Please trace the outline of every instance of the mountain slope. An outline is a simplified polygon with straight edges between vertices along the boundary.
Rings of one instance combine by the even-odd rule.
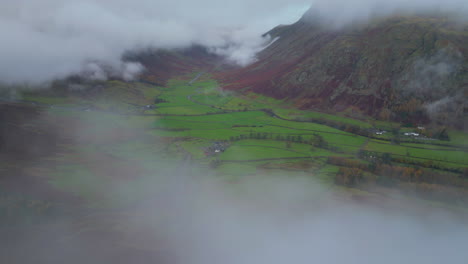
[[[250,66],[218,75],[228,89],[246,89],[278,98],[285,98],[296,101],[297,106],[305,109],[316,108],[332,111],[342,111],[350,107],[384,119],[413,119],[423,123],[430,118],[434,120],[447,120],[436,115],[443,113],[445,117],[450,113],[450,119],[465,118],[467,109],[463,99],[468,93],[468,27],[455,24],[442,17],[416,16],[405,16],[383,19],[364,25],[331,30],[309,19],[307,15],[295,24],[276,28],[268,33],[279,39],[259,54],[259,60]]]
[[[198,46],[193,46],[187,49],[165,50],[161,50],[141,52],[129,55],[127,59],[131,61],[137,61],[141,63],[145,66],[146,71],[141,77],[141,79],[149,82],[156,83],[163,86],[167,80],[177,75],[181,75],[185,73],[191,73],[194,71],[202,71],[211,69],[221,58],[208,52],[205,48]]]

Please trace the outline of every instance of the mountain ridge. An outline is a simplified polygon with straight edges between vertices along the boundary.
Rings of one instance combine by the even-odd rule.
[[[468,95],[468,25],[460,25],[444,17],[422,16],[395,16],[356,26],[350,26],[339,29],[330,29],[318,24],[311,23],[304,18],[289,26],[280,26],[267,33],[279,39],[257,55],[258,61],[244,68],[218,74],[217,78],[224,83],[226,89],[237,90],[247,90],[281,99],[293,100],[300,109],[319,109],[335,112],[351,108],[382,119],[425,123],[431,120],[444,125],[448,123],[460,126],[460,120],[466,118],[467,105],[461,100]],[[440,111],[428,110],[435,105]],[[435,112],[443,114],[435,116]]]

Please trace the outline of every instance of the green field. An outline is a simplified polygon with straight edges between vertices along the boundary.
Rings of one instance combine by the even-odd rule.
[[[161,242],[139,239],[148,230],[138,228],[142,220],[157,226],[158,221],[173,221],[171,217],[179,217],[176,209],[182,207],[198,210],[212,191],[222,191],[221,197],[230,200],[230,191],[244,196],[258,193],[259,188],[269,188],[270,179],[278,179],[278,186],[271,186],[281,191],[291,183],[309,196],[308,205],[330,198],[351,201],[370,201],[376,204],[404,197],[412,201],[424,199],[424,203],[464,210],[467,199],[462,198],[468,187],[468,180],[463,178],[468,169],[467,134],[460,131],[449,130],[450,141],[406,138],[401,133],[414,131],[414,128],[401,128],[399,136],[392,132],[379,136],[374,133],[380,129],[390,130],[399,124],[378,121],[348,113],[335,114],[295,109],[290,103],[251,93],[242,94],[223,90],[220,84],[206,76],[188,84],[198,74],[191,74],[168,81],[165,86],[136,82],[109,81],[91,85],[89,95],[85,93],[26,92],[13,108],[17,112],[5,126],[13,131],[15,143],[11,156],[0,162],[0,227],[7,229],[19,227],[23,230],[40,223],[41,219],[66,217],[72,220],[67,226],[68,232],[56,240],[60,242],[71,238],[109,232],[112,247],[125,246],[139,251]],[[193,193],[198,191],[198,183],[207,196],[191,198]],[[279,198],[276,191],[267,200]],[[143,204],[146,217],[140,217]],[[18,153],[23,148],[33,153]],[[13,122],[24,114],[26,118]]]
[[[199,165],[204,174],[209,173],[228,178],[250,175],[267,170],[271,173],[305,174],[331,184],[340,167],[328,164],[327,159],[331,156],[357,160],[361,151],[388,155],[412,163],[403,165],[412,166],[416,164],[439,164],[440,169],[460,171],[468,166],[468,152],[462,147],[466,144],[467,134],[459,131],[450,131],[451,141],[405,139],[399,144],[391,144],[392,133],[381,136],[379,140],[348,132],[342,127],[353,126],[362,129],[380,128],[389,130],[396,124],[377,121],[367,117],[349,118],[346,113],[337,115],[312,111],[299,110],[289,103],[252,93],[241,94],[223,90],[220,84],[206,76],[188,84],[195,74],[168,81],[164,87],[138,82],[127,83],[119,81],[110,81],[101,84],[103,88],[93,97],[83,98],[79,95],[60,96],[55,94],[24,93],[23,100],[48,106],[47,114],[58,120],[73,120],[81,125],[77,142],[68,144],[64,153],[52,159],[59,164],[49,173],[50,182],[55,187],[75,194],[91,201],[117,199],[99,196],[99,191],[112,177],[121,178],[128,168],[139,168],[138,179],[128,186],[145,185],[145,181],[164,172],[177,170],[179,160],[186,160]],[[117,164],[115,169],[107,170],[101,169],[98,162]],[[412,131],[412,128],[404,128],[400,131]],[[220,143],[224,146],[221,151],[217,150]],[[122,186],[130,184],[124,178]],[[123,193],[129,194],[127,189]]]
[[[431,147],[425,148],[425,146],[420,144],[416,145],[409,145],[404,146],[396,145],[392,145],[387,142],[384,142],[372,140],[367,145],[365,149],[371,151],[384,152],[413,158],[428,159],[436,161],[450,162],[464,166],[468,166],[468,153],[464,151],[460,151],[453,149],[448,148],[438,149]]]

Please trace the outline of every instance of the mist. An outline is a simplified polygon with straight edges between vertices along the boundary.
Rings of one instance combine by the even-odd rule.
[[[445,1],[435,0],[396,0],[392,1],[382,0],[354,0],[350,1],[342,0],[333,0],[329,1],[315,0],[312,4],[311,8],[306,16],[307,20],[318,22],[329,27],[338,28],[355,24],[360,24],[368,22],[376,18],[394,15],[429,14],[444,15],[456,20],[466,21],[466,15],[468,12],[468,6],[464,0],[449,0]]]
[[[453,48],[444,48],[439,50],[434,54],[426,57],[422,57],[415,60],[407,72],[405,73],[400,81],[405,80],[407,84],[400,84],[399,88],[403,93],[410,94],[418,98],[429,99],[427,98],[438,100],[448,96],[453,96],[454,88],[451,82],[456,76],[462,74],[463,63],[465,59],[459,51]]]
[[[47,0],[39,2],[31,0],[8,1],[2,0],[2,7],[0,11],[0,32],[2,39],[0,46],[0,82],[8,84],[28,83],[39,84],[77,74],[94,79],[104,80],[115,75],[127,80],[135,79],[144,69],[141,65],[122,61],[122,57],[125,52],[151,49],[161,49],[184,48],[193,45],[201,45],[207,47],[212,52],[226,57],[227,62],[245,66],[256,60],[256,53],[273,41],[267,37],[262,39],[263,34],[279,24],[291,24],[298,20],[307,9],[311,7],[306,17],[320,20],[328,25],[342,26],[355,22],[365,22],[374,17],[407,12],[428,12],[439,11],[463,17],[468,10],[464,0],[436,1],[413,0],[409,1],[359,0],[348,1],[338,0],[327,1],[315,0],[277,0],[237,1],[233,3],[223,3],[211,0],[194,1],[180,0],[168,2],[143,0],[131,1],[120,0],[116,1],[102,0],[74,1]]]
[[[40,158],[29,158],[31,169],[53,173],[59,164],[69,164],[62,159],[68,151],[73,163],[94,171],[96,175],[74,174],[75,166],[54,177],[55,181],[64,177],[72,190],[86,189],[79,207],[61,199],[65,195],[58,196],[64,210],[35,219],[27,227],[11,225],[1,230],[3,239],[0,243],[0,261],[7,263],[160,263],[191,264],[214,263],[239,264],[322,263],[326,264],[347,263],[353,264],[372,263],[392,264],[397,263],[425,264],[448,263],[465,263],[468,255],[465,248],[468,243],[468,224],[466,216],[456,210],[400,194],[359,198],[359,190],[344,190],[319,181],[312,172],[290,174],[286,171],[267,171],[261,170],[244,176],[230,177],[202,165],[188,157],[178,159],[172,156],[165,140],[144,136],[144,129],[136,126],[127,117],[112,117],[107,114],[101,118],[96,118],[97,113],[87,112],[77,118],[63,119],[42,114],[33,118],[75,147],[60,151],[43,142],[28,141],[21,150],[35,149]],[[137,139],[143,141],[135,147],[150,151],[126,150],[127,159],[117,158],[119,151],[114,146]],[[77,183],[72,177],[81,177]],[[41,186],[23,186],[33,189]],[[58,159],[59,163],[50,162]]]
[[[0,80],[4,83],[41,83],[75,74],[81,74],[92,79],[105,79],[110,75],[118,74],[126,79],[132,79],[143,70],[141,65],[128,65],[120,60],[125,52],[152,49],[167,49],[188,47],[192,45],[202,45],[219,54],[226,55],[230,62],[245,65],[255,60],[255,54],[267,41],[261,35],[279,23],[292,23],[298,19],[308,6],[304,0],[288,1],[284,0],[228,3],[206,0],[196,2],[180,0],[167,2],[146,0],[126,1],[90,0],[86,1],[60,0],[47,0],[39,2],[32,0],[7,1],[2,0],[0,14],[0,32],[2,39],[0,46]]]
[[[81,220],[81,231],[76,230],[77,220],[52,220],[43,227],[40,233],[30,233],[14,239],[18,248],[6,247],[11,250],[8,254],[20,254],[25,250],[39,263],[80,263],[84,261],[93,263],[141,263],[166,263],[189,264],[216,263],[236,264],[281,263],[321,263],[326,264],[347,263],[351,264],[368,263],[392,264],[397,263],[425,264],[448,263],[465,263],[468,256],[465,246],[468,242],[468,223],[437,207],[423,207],[411,200],[401,198],[395,202],[375,204],[354,202],[336,191],[331,191],[309,176],[298,177],[259,175],[241,179],[234,183],[219,178],[186,172],[193,169],[193,165],[186,164],[175,171],[153,181],[151,185],[153,190],[141,200],[128,207],[120,207],[119,211],[100,211],[100,217],[92,216]],[[134,256],[120,257],[110,254],[108,248],[118,248],[123,245],[145,249],[143,257],[132,260]],[[115,189],[105,189],[103,193],[120,192]],[[108,232],[116,233],[109,240]]]
[[[34,175],[63,172],[47,184],[61,183],[64,190],[78,184],[69,178],[59,182],[66,173],[81,178],[77,189],[83,188],[91,201],[80,199],[80,205],[60,204],[66,209],[32,222],[28,228],[7,226],[0,245],[0,263],[156,263],[194,264],[217,263],[227,264],[338,263],[356,264],[377,263],[385,264],[404,263],[412,264],[465,263],[468,258],[468,224],[466,217],[437,204],[399,193],[392,197],[374,196],[362,198],[359,190],[344,190],[319,181],[312,172],[291,176],[286,170],[275,173],[258,169],[257,173],[232,179],[186,158],[182,161],[168,158],[168,138],[161,142],[149,136],[148,131],[129,122],[130,116],[99,116],[88,108],[82,116],[68,119],[59,115],[50,119],[33,116],[44,130],[54,138],[50,143],[39,136],[37,145],[18,136],[10,144],[26,162],[14,175],[28,171]],[[402,1],[337,1],[267,0],[226,2],[210,0],[197,1],[105,0],[74,1],[70,0],[22,0],[14,1],[0,0],[2,4],[0,11],[0,83],[37,85],[76,74],[92,80],[106,80],[116,76],[130,82],[146,69],[139,63],[121,59],[126,52],[151,49],[171,49],[202,45],[212,52],[225,57],[227,62],[244,66],[256,61],[256,54],[275,40],[261,35],[279,24],[294,23],[311,6],[308,14],[337,27],[402,12],[430,12],[437,10],[461,16],[468,11],[465,1]],[[439,89],[448,77],[460,71],[461,56],[442,53],[414,62],[414,71],[422,77],[411,84],[416,92],[426,89]],[[112,146],[141,139],[149,153],[125,152],[132,158],[124,159],[113,156]],[[433,113],[450,104],[456,95],[434,98],[434,103],[426,106]],[[56,165],[66,161],[83,170],[82,174],[73,174],[74,166],[57,169]],[[30,148],[39,159],[24,155]],[[73,90],[85,89],[75,83]],[[54,143],[64,149],[54,149]]]
[[[219,181],[198,177],[198,181],[180,177],[181,182],[174,182],[174,186],[184,185],[184,192],[175,192],[168,201],[177,200],[170,207],[164,206],[162,210],[156,205],[153,210],[154,216],[149,218],[163,226],[156,225],[156,229],[165,230],[178,263],[204,263],[211,262],[241,264],[266,263],[389,263],[463,263],[468,255],[462,248],[468,240],[468,228],[460,222],[437,210],[424,214],[419,214],[415,206],[413,214],[408,209],[399,211],[398,207],[383,209],[369,205],[360,205],[339,197],[337,193],[328,191],[319,183],[306,177],[302,178],[275,177],[258,175],[247,179],[243,179],[233,186],[229,186]],[[173,211],[164,222],[159,220],[158,212],[165,212],[168,208]],[[404,207],[402,199],[400,206]]]

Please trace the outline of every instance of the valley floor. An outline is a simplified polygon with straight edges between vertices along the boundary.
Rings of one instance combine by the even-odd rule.
[[[132,208],[151,197],[172,181],[167,178],[207,176],[234,184],[246,178],[264,175],[269,177],[306,178],[319,183],[329,192],[339,193],[336,198],[371,204],[398,201],[404,196],[422,207],[433,206],[454,212],[465,212],[468,199],[468,134],[455,131],[449,132],[451,142],[406,135],[418,128],[393,129],[397,124],[381,122],[362,117],[358,119],[345,116],[298,110],[288,103],[254,94],[238,94],[226,91],[206,74],[195,74],[168,81],[164,88],[147,83],[111,81],[101,84],[92,97],[80,94],[59,95],[51,93],[25,93],[21,99],[0,103],[3,108],[0,152],[0,211],[3,231],[12,232],[13,227],[22,230],[40,225],[39,232],[47,232],[47,224],[42,225],[44,218],[67,222],[66,231],[53,237],[53,241],[75,241],[72,237],[80,237],[80,243],[93,240],[96,233],[105,233],[102,243],[108,243],[116,233],[121,236],[112,242],[116,249],[111,255],[125,263],[124,253],[168,257],[159,251],[155,254],[153,246],[161,242],[152,237],[128,235],[140,232],[132,215]],[[41,244],[36,240],[31,247]],[[398,204],[401,209],[408,205]]]

